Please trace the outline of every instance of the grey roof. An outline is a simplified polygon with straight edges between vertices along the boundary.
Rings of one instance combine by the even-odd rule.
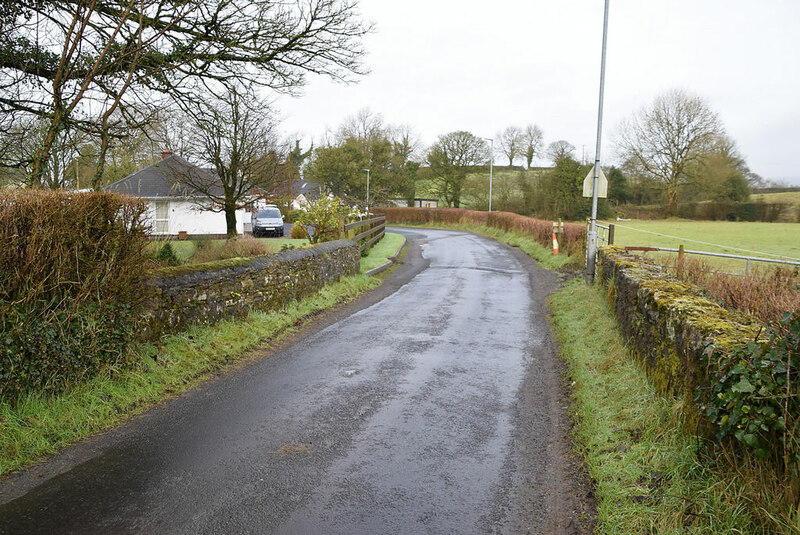
[[[192,164],[179,156],[173,154],[163,159],[109,185],[103,189],[107,190],[147,198],[176,198],[199,197],[203,196],[195,188],[186,183],[200,184],[212,186],[211,194],[222,196],[222,190],[219,177],[215,174]]]
[[[314,182],[301,177],[300,179],[292,181],[291,187],[293,199],[303,194],[308,200],[315,200],[320,197],[320,185]]]

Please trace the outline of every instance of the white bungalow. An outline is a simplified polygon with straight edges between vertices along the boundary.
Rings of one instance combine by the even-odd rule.
[[[211,201],[185,182],[210,184],[218,190],[212,193],[221,195],[221,186],[216,186],[220,180],[215,174],[193,165],[179,156],[164,150],[161,160],[108,186],[103,189],[144,198],[148,204],[148,216],[150,220],[153,236],[168,237],[177,237],[184,232],[189,236],[206,235],[225,237],[227,231],[225,216],[218,208],[214,212]],[[239,234],[250,231],[250,210],[243,208],[236,211],[236,227]]]

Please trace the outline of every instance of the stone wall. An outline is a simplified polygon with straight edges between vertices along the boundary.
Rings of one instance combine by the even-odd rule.
[[[168,270],[169,275],[149,280],[150,295],[146,307],[146,327],[143,333],[144,339],[152,339],[163,333],[180,331],[195,323],[212,323],[221,319],[244,316],[252,309],[266,310],[279,308],[295,299],[314,292],[327,283],[338,280],[341,276],[358,273],[360,257],[358,246],[353,241],[341,240],[320,244],[313,248],[292,250],[268,256],[255,258],[238,263],[210,263],[206,269],[201,265]]]
[[[617,248],[604,246],[599,253],[598,266],[598,280],[606,287],[621,329],[636,357],[643,365],[657,392],[684,400],[684,410],[688,417],[687,424],[696,429],[698,412],[694,404],[694,392],[696,387],[704,387],[707,383],[700,357],[710,343],[720,347],[734,347],[755,339],[761,326],[749,316],[729,311],[703,296],[700,288],[678,281],[656,266],[649,265]]]

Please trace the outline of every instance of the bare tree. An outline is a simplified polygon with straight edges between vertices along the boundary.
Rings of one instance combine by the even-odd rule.
[[[203,173],[188,173],[180,178],[181,182],[202,195],[204,207],[210,210],[224,212],[228,237],[236,237],[236,210],[271,192],[273,188],[280,158],[277,153],[274,114],[268,104],[240,91],[233,89],[221,98],[200,105],[190,113],[195,133],[191,139],[194,157],[212,167],[216,173],[216,177]]]
[[[364,52],[360,40],[371,28],[360,21],[355,0],[180,0],[123,0],[95,1],[55,0],[51,1],[7,0],[0,10],[0,114],[21,113],[49,121],[40,144],[30,159],[31,184],[38,185],[59,132],[70,124],[100,137],[98,175],[102,177],[102,159],[114,135],[113,130],[122,125],[117,118],[159,94],[183,102],[196,102],[206,96],[211,86],[229,89],[240,84],[251,84],[289,93],[304,83],[308,73],[322,74],[341,81],[364,72],[361,62]],[[77,113],[81,108],[88,119],[78,120]],[[133,124],[133,114],[125,119],[127,127]]]
[[[673,214],[677,206],[679,189],[691,178],[691,170],[711,147],[715,139],[724,134],[724,130],[717,114],[711,110],[702,98],[677,88],[657,97],[650,107],[644,108],[622,123],[619,129],[618,144],[625,159],[633,163],[645,174],[661,182],[667,194],[669,212]]]
[[[566,157],[572,158],[575,150],[575,146],[564,140],[559,140],[549,144],[547,150],[547,154],[550,160],[555,164],[556,164],[562,159]]]
[[[509,166],[512,166],[514,161],[523,149],[523,132],[519,127],[511,126],[496,134],[500,151],[509,159]]]
[[[362,108],[355,114],[346,118],[337,131],[336,136],[339,142],[352,138],[364,142],[368,142],[381,137],[385,137],[389,128],[385,123],[382,114],[373,112],[368,108]]]
[[[527,168],[531,168],[533,159],[540,154],[543,146],[543,131],[538,125],[527,125],[522,133],[522,152],[526,160]]]
[[[420,138],[410,125],[406,124],[402,124],[394,127],[390,127],[390,136],[394,149],[395,154],[400,157],[403,163],[418,160],[421,144]]]
[[[485,141],[469,132],[463,131],[457,131],[439,137],[436,143],[429,149],[426,160],[434,177],[434,189],[447,205],[458,208],[460,204],[462,188],[469,168],[485,163],[489,156],[489,147]]]

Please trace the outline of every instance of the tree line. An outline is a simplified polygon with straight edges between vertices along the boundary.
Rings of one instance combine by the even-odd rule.
[[[223,191],[195,183],[228,218],[256,188],[286,202],[302,174],[351,204],[364,204],[368,169],[373,200],[414,199],[421,183],[446,206],[479,208],[488,203],[484,170],[495,156],[506,159],[509,167],[520,164],[515,176],[498,177],[495,206],[547,217],[580,218],[587,209],[579,188],[588,168],[575,158],[575,146],[564,139],[545,145],[543,129],[537,125],[509,126],[493,135],[494,155],[487,140],[463,129],[440,135],[433,144],[425,148],[409,125],[386,125],[381,115],[364,109],[346,120],[336,131],[327,133],[320,146],[301,146],[299,139],[282,140],[277,127],[277,113],[263,97],[263,90],[291,93],[304,84],[308,73],[324,74],[336,80],[352,79],[364,73],[362,39],[372,28],[361,20],[354,0],[180,0],[114,0],[107,2],[33,2],[13,0],[0,4],[0,180],[36,187],[101,187],[156,161],[165,147],[215,171]],[[763,185],[763,179],[752,173],[717,115],[703,99],[680,89],[662,94],[619,126],[615,138],[619,158],[609,173],[612,203],[664,204],[670,212],[684,199],[746,200],[751,184]],[[535,169],[534,162],[548,161],[548,169]]]
[[[488,205],[488,165],[491,158],[504,158],[510,169],[495,177],[493,203],[496,208],[551,218],[580,219],[589,214],[589,202],[581,196],[583,179],[592,167],[576,159],[574,145],[564,139],[545,144],[543,130],[533,123],[525,128],[510,126],[496,133],[494,139],[495,154],[491,154],[489,140],[466,131],[454,131],[440,136],[426,149],[415,139],[411,128],[385,125],[380,115],[363,110],[349,119],[315,151],[306,174],[344,198],[364,199],[366,184],[365,169],[372,169],[375,197],[382,200],[411,198],[418,190],[413,183],[426,182],[426,190],[446,206],[486,209]],[[606,170],[609,181],[609,198],[600,202],[600,214],[611,215],[611,206],[621,204],[663,204],[667,213],[675,213],[678,202],[708,200],[745,201],[749,196],[751,187],[761,187],[767,182],[750,170],[732,138],[727,135],[721,120],[703,98],[683,90],[673,90],[665,93],[621,123],[611,138],[617,153],[617,162]],[[547,161],[547,168],[534,168],[535,161]]]

